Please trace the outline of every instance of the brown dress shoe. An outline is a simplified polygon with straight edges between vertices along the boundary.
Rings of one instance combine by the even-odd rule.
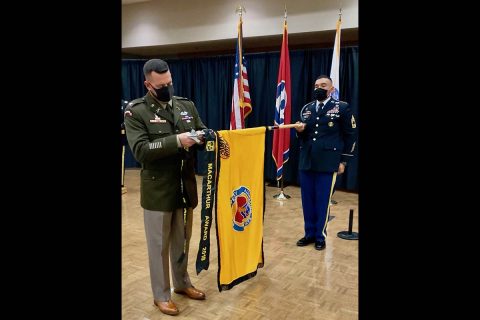
[[[197,300],[204,300],[206,296],[204,292],[200,290],[195,288],[193,286],[191,287],[179,290],[175,289],[174,292],[180,294],[184,294],[188,296],[189,298]]]
[[[158,307],[161,312],[168,315],[177,315],[179,312],[178,308],[176,306],[173,302],[172,300],[164,301],[155,301],[154,299],[154,304]]]

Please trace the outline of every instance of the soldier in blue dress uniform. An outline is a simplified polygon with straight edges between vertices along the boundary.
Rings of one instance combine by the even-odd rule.
[[[299,173],[304,220],[305,236],[296,242],[298,246],[305,246],[311,243],[315,243],[315,248],[320,251],[326,247],[326,240],[330,201],[337,174],[342,174],[349,160],[353,155],[356,143],[356,122],[348,103],[337,100],[330,96],[334,89],[332,79],[324,74],[316,78],[314,93],[315,100],[305,105],[301,110],[300,118],[302,123],[296,129],[300,147],[299,162]]]

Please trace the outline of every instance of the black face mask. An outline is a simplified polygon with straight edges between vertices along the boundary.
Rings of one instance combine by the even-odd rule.
[[[162,102],[166,102],[170,101],[173,95],[173,85],[167,85],[169,86],[165,86],[159,89],[154,88],[156,95],[157,99]]]
[[[327,92],[329,91],[321,88],[316,88],[314,91],[314,98],[319,101],[322,101],[326,99],[327,97]]]

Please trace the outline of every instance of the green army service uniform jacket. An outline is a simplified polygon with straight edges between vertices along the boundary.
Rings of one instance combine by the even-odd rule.
[[[182,97],[173,96],[171,102],[173,111],[165,110],[155,98],[148,93],[144,97],[131,101],[126,108],[124,117],[127,140],[136,160],[142,164],[140,188],[141,205],[144,209],[159,211],[171,211],[184,206],[181,191],[181,184],[183,180],[184,195],[188,207],[195,208],[198,203],[197,189],[194,168],[195,162],[193,148],[204,147],[203,145],[194,145],[187,150],[182,147],[178,147],[176,135],[185,132],[206,129],[198,114],[196,107],[192,101]]]

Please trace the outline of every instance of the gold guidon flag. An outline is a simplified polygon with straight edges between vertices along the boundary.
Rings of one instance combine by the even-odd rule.
[[[263,246],[264,186],[264,169],[265,127],[236,130],[223,130],[217,132],[217,144],[218,148],[217,157],[218,171],[216,189],[216,220],[219,261],[218,287],[220,291],[230,289],[234,286],[256,275],[257,269],[264,265]],[[200,246],[198,259],[202,257],[200,250],[208,253],[203,255],[203,261],[210,251],[204,247]],[[208,269],[208,263],[204,261],[202,269]],[[214,172],[209,175],[215,176]],[[199,269],[197,263],[197,274]]]
[[[265,127],[238,130],[227,130],[219,131],[219,145],[221,154],[223,149],[229,150],[228,156],[221,156],[217,192],[217,206],[216,221],[218,230],[219,260],[219,282],[220,290],[229,289],[235,285],[254,276],[258,267],[263,267],[263,224],[264,202],[264,161]]]

